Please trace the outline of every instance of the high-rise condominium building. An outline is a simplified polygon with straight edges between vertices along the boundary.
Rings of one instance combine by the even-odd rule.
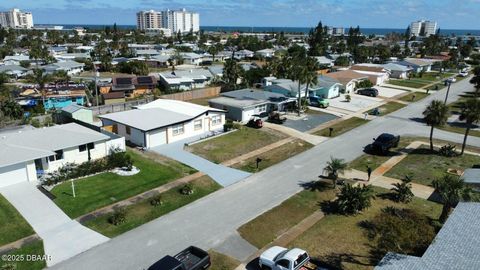
[[[12,9],[12,10],[4,12],[0,12],[0,25],[1,27],[12,28],[24,28],[28,29],[33,27],[33,18],[32,13],[28,12],[22,12],[18,9]]]
[[[192,12],[188,12],[184,9],[180,10],[174,10],[156,11],[152,10],[146,11],[141,11],[137,13],[137,29],[147,31],[147,30],[162,29],[169,29],[171,33],[179,33],[177,32],[186,33],[191,31],[195,32],[199,32],[199,14]]]
[[[413,36],[420,36],[427,37],[431,35],[435,35],[437,30],[437,22],[433,21],[426,21],[422,20],[420,21],[412,22],[410,25],[410,35]]]

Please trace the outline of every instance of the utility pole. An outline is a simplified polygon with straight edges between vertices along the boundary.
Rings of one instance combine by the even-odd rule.
[[[97,78],[99,77],[99,73],[96,67],[95,68],[95,84],[96,100],[96,105],[98,108],[99,104],[99,98],[98,91]]]

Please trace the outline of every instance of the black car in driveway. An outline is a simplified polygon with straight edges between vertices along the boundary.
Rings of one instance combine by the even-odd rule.
[[[388,153],[391,148],[399,147],[398,146],[400,140],[400,136],[396,136],[392,134],[387,133],[383,133],[377,137],[371,145],[371,150],[376,153],[384,154]]]
[[[357,90],[357,94],[362,95],[373,97],[377,97],[379,94],[378,90],[374,88],[364,88],[366,89],[361,89]]]

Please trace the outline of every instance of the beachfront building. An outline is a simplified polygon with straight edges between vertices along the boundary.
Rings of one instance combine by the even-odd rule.
[[[435,35],[437,30],[437,22],[433,21],[429,21],[421,20],[420,21],[416,21],[411,23],[410,26],[410,36],[416,36],[427,37],[431,35]]]
[[[175,34],[179,32],[184,33],[193,32],[197,32],[200,30],[199,25],[199,14],[194,12],[187,12],[186,9],[176,10],[177,11],[172,10],[158,11],[153,10],[141,11],[137,13],[137,29],[144,31],[159,31],[162,29],[168,29],[168,31],[163,31],[164,35],[171,34]]]
[[[0,12],[0,27],[9,28],[22,28],[29,29],[33,27],[33,18],[32,13],[28,12],[23,12],[18,9],[11,9],[13,10],[2,12]]]

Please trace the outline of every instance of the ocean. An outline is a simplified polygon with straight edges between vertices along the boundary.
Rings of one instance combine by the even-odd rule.
[[[307,27],[259,27],[237,26],[201,26],[200,29],[206,31],[240,32],[253,32],[258,33],[271,32],[299,33],[308,33],[311,28]],[[365,35],[377,34],[375,35],[385,35],[389,33],[405,33],[406,29],[392,28],[360,28],[362,33]],[[440,33],[443,35],[453,35],[457,36],[466,35],[480,36],[480,30],[456,29],[440,29]],[[102,29],[107,25],[99,25],[63,24],[65,25],[59,24],[66,29],[72,29],[76,27],[82,27],[92,29]],[[135,29],[136,25],[116,25],[120,29]],[[42,25],[35,25],[36,27],[45,26],[55,26],[51,24],[46,24]],[[348,32],[348,28],[345,28],[345,32]]]

